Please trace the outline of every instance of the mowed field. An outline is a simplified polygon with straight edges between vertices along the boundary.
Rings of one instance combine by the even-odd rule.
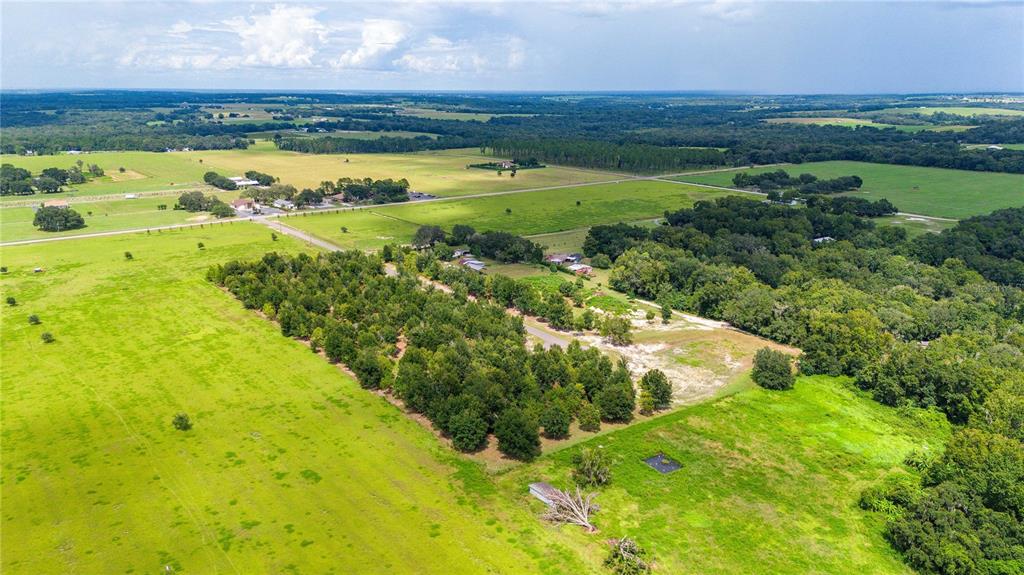
[[[1019,109],[955,106],[927,106],[925,107],[897,108],[882,109],[876,112],[880,114],[887,113],[910,114],[933,115],[937,113],[944,113],[965,116],[1024,116],[1024,110]]]
[[[94,163],[103,167],[107,175],[92,182],[67,188],[69,192],[45,195],[48,199],[89,195],[112,194],[203,187],[202,176],[211,169],[227,176],[240,176],[250,169],[268,173],[297,188],[316,187],[324,180],[336,180],[342,177],[408,179],[413,190],[443,196],[453,196],[610,180],[617,176],[604,172],[554,166],[541,169],[519,171],[514,179],[507,170],[500,176],[494,171],[466,168],[467,164],[493,161],[494,157],[481,155],[477,150],[448,150],[442,153],[318,155],[277,150],[270,142],[260,141],[249,149],[161,153],[139,152],[108,152],[89,154],[24,157],[8,155],[0,156],[0,161],[31,170],[35,174],[48,167],[69,168],[80,158],[86,165]],[[2,200],[17,201],[43,197],[37,196],[7,196]],[[118,167],[126,167],[126,174],[118,173]]]
[[[357,210],[285,218],[281,222],[345,246],[369,248],[393,242],[407,243],[419,225],[438,225],[449,230],[456,224],[468,224],[480,231],[497,230],[526,235],[572,230],[592,225],[632,221],[660,216],[666,211],[691,206],[695,201],[724,196],[729,192],[659,181],[638,180],[609,184],[598,184],[550,190],[441,201],[418,202],[372,209],[375,219]],[[342,232],[342,227],[348,228],[348,233]]]
[[[44,169],[52,167],[67,169],[80,160],[86,165],[95,164],[104,169],[106,175],[79,186],[65,186],[67,192],[46,195],[45,199],[64,198],[92,195],[132,193],[162,190],[193,189],[199,186],[206,187],[203,183],[203,174],[210,169],[189,158],[183,153],[127,152],[100,152],[76,155],[21,156],[11,155],[0,155],[0,163],[7,163],[30,170],[35,176]],[[35,196],[3,196],[0,201],[13,202],[44,197],[37,193]],[[126,173],[119,172],[119,167],[125,167]]]
[[[284,237],[272,243],[267,227],[242,223],[213,229],[112,237],[3,248],[0,255],[10,271],[0,277],[1,295],[17,297],[18,306],[2,308],[2,458],[3,537],[0,570],[8,574],[124,573],[202,573],[585,573],[572,551],[547,541],[544,526],[524,508],[499,497],[481,469],[443,449],[432,434],[298,343],[282,337],[276,327],[203,279],[208,265],[237,258],[256,258],[271,250],[295,252],[304,248]],[[184,410],[196,424],[188,433],[173,430],[170,417]],[[57,337],[51,345],[40,342],[42,331]],[[37,313],[43,324],[29,325],[28,315]]]
[[[810,173],[824,179],[853,175],[859,176],[865,181],[860,191],[848,194],[869,199],[886,198],[895,204],[901,211],[932,216],[960,219],[975,215],[985,214],[1000,208],[1024,206],[1024,175],[857,162],[829,161],[761,168],[745,169],[690,176],[676,176],[674,180],[730,187],[735,174],[739,172],[758,173],[783,169],[791,174]]]
[[[336,180],[342,177],[408,179],[413,190],[443,196],[454,196],[609,180],[617,176],[604,172],[558,167],[518,171],[514,179],[507,170],[500,176],[494,171],[465,168],[469,164],[493,161],[493,157],[479,154],[477,150],[450,150],[445,153],[426,152],[403,154],[340,154],[334,155],[302,154],[277,150],[264,142],[249,150],[193,152],[183,154],[196,159],[202,158],[206,166],[226,174],[240,174],[253,169],[279,177],[282,182],[301,188],[318,186],[323,180]]]
[[[902,460],[915,449],[941,450],[949,426],[937,416],[916,410],[910,418],[873,401],[840,380],[821,376],[800,378],[793,391],[773,392],[754,387],[714,402],[697,405],[599,437],[551,455],[498,478],[502,492],[539,512],[543,506],[517,490],[524,481],[546,480],[561,488],[570,485],[571,458],[582,447],[599,447],[612,459],[612,485],[601,490],[596,500],[602,509],[592,518],[600,532],[590,535],[572,527],[550,528],[552,535],[569,547],[584,549],[595,566],[607,554],[605,539],[630,534],[653,555],[657,573],[705,575],[745,573],[894,574],[913,573],[881,537],[883,518],[860,511],[856,502],[863,489],[882,480],[887,475],[905,472]],[[682,463],[679,471],[660,475],[642,460],[662,453]]]
[[[176,195],[142,197],[132,200],[93,201],[72,203],[71,207],[80,213],[86,221],[86,227],[62,232],[44,232],[33,226],[35,211],[29,207],[0,207],[0,242],[60,237],[128,229],[147,228],[180,224],[208,224],[217,220],[208,213],[194,213],[172,209],[178,197]],[[238,192],[218,192],[217,196],[228,203],[238,196]],[[166,210],[157,209],[161,205],[167,205]]]

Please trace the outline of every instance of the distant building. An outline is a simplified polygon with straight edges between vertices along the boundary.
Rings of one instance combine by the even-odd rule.
[[[811,241],[815,244],[820,244],[827,243],[835,241],[836,240],[832,237],[828,236],[825,236],[821,237],[815,238]]]
[[[552,254],[547,256],[545,260],[550,263],[554,263],[559,265],[568,264],[575,264],[581,262],[583,258],[582,254],[574,253],[570,254]]]
[[[65,209],[69,208],[69,203],[65,200],[48,200],[43,203],[43,207],[54,207],[58,208]]]
[[[529,484],[529,491],[531,495],[551,508],[554,504],[554,498],[558,494],[558,490],[547,482],[537,482]]]
[[[513,162],[509,161],[502,161],[498,163],[498,164],[501,169],[511,169],[516,166]]]
[[[281,199],[274,200],[272,205],[276,208],[286,210],[291,210],[295,209],[295,204],[289,200]]]
[[[478,260],[464,257],[458,261],[460,264],[468,268],[478,272],[482,271],[486,267],[484,263]]]
[[[232,201],[231,204],[232,207],[237,210],[244,210],[251,211],[255,208],[255,203],[253,199],[249,198],[239,198]]]
[[[136,194],[125,194],[124,198],[127,199],[137,199],[139,196]]]
[[[586,275],[588,276],[592,274],[593,270],[591,266],[584,264],[577,263],[568,266],[568,270],[573,273],[577,275]]]
[[[987,150],[999,151],[997,150],[1001,150],[1005,149],[1001,146],[997,145],[991,145],[987,146]]]

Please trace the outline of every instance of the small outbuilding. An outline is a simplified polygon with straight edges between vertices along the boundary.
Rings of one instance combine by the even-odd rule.
[[[48,200],[43,202],[43,207],[54,207],[58,208],[65,209],[69,208],[69,203],[65,200]]]

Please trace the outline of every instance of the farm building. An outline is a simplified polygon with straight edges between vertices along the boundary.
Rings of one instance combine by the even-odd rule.
[[[244,187],[259,186],[260,184],[258,181],[249,179],[242,177],[229,177],[228,179],[235,183],[239,187]]]
[[[529,491],[531,495],[542,502],[549,507],[553,505],[553,501],[552,497],[557,493],[557,489],[548,483],[546,482],[537,482],[529,484]]]
[[[234,209],[239,210],[253,211],[257,207],[255,201],[250,198],[239,198],[232,201],[231,205]]]
[[[43,203],[43,207],[53,207],[65,209],[69,208],[69,203],[65,200],[61,200],[48,200]]]
[[[550,254],[545,259],[547,262],[561,265],[564,264],[576,264],[582,261],[583,257],[582,254],[576,253],[572,253],[570,254]]]
[[[273,206],[276,208],[286,210],[292,210],[295,208],[295,204],[288,200],[281,199],[277,199],[273,201]]]
[[[484,263],[478,260],[468,257],[464,257],[459,260],[460,264],[466,267],[475,271],[482,271],[486,267]]]
[[[471,258],[472,254],[468,250],[460,249],[456,249],[453,253],[453,259],[462,258],[464,257]]]
[[[812,240],[813,243],[818,245],[835,241],[834,237],[826,236],[821,237],[817,237]]]
[[[576,263],[568,266],[568,270],[573,273],[577,275],[586,275],[588,276],[592,274],[593,270],[591,266],[584,264]]]

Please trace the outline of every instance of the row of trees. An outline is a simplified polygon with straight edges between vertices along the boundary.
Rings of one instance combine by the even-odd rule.
[[[395,278],[385,273],[383,259],[352,250],[313,257],[306,255],[289,257],[271,253],[254,262],[232,262],[209,269],[208,278],[229,290],[248,308],[259,309],[279,323],[283,335],[308,340],[313,350],[323,350],[330,361],[347,364],[365,388],[390,390],[411,409],[423,414],[461,450],[471,451],[485,447],[489,432],[496,436],[499,449],[510,457],[529,460],[540,453],[539,434],[554,438],[567,437],[572,420],[579,418],[581,426],[596,427],[602,421],[627,421],[633,417],[636,400],[631,374],[624,364],[616,365],[595,349],[584,349],[576,342],[563,352],[560,348],[527,350],[522,320],[507,313],[504,308],[483,298],[469,299],[463,286],[451,294],[422,286],[417,274],[455,270],[452,266],[441,266],[431,254],[420,255],[404,251],[391,252],[399,273]]]
[[[233,190],[237,189],[237,184],[232,180],[213,171],[209,171],[204,174],[204,182],[214,187],[224,190]]]
[[[437,243],[444,243],[453,247],[467,245],[474,254],[490,258],[503,263],[540,263],[543,258],[543,251],[540,245],[520,236],[500,231],[486,231],[479,234],[471,225],[457,224],[453,226],[451,234],[446,233],[440,226],[430,225],[419,226],[412,242],[415,247],[422,248],[434,247]]]
[[[843,176],[826,180],[820,180],[814,174],[804,173],[796,177],[790,176],[788,172],[782,169],[756,174],[744,172],[736,174],[733,179],[733,184],[740,188],[756,188],[764,192],[782,189],[796,189],[801,194],[829,194],[850,191],[858,189],[862,186],[863,182],[861,178],[855,175],[851,176]]]
[[[1010,573],[1024,561],[1024,431],[1024,290],[991,282],[954,257],[932,266],[916,257],[921,245],[903,232],[853,217],[767,205],[734,197],[667,214],[671,224],[642,238],[636,230],[619,226],[593,229],[587,243],[590,249],[623,250],[614,263],[610,285],[634,294],[669,301],[673,307],[727,321],[743,329],[801,348],[800,372],[852,376],[856,384],[886,405],[927,407],[942,412],[957,429],[941,458],[915,456],[908,463],[920,470],[923,481],[881,487],[866,498],[868,507],[880,505],[891,513],[886,536],[916,569],[930,573]],[[1015,214],[993,213],[990,226],[979,221],[960,230],[968,237],[977,232],[973,248],[979,251],[1014,244],[1019,236]],[[758,377],[766,387],[787,388],[788,359],[765,351],[758,362]],[[840,241],[812,244],[807,239],[826,232]]]
[[[643,144],[620,144],[609,142],[555,139],[535,139],[531,140],[497,140],[487,145],[491,154],[500,157],[530,157],[545,162],[591,168],[620,170],[637,173],[660,172],[698,167],[728,165],[730,159],[718,149],[660,147]]]

